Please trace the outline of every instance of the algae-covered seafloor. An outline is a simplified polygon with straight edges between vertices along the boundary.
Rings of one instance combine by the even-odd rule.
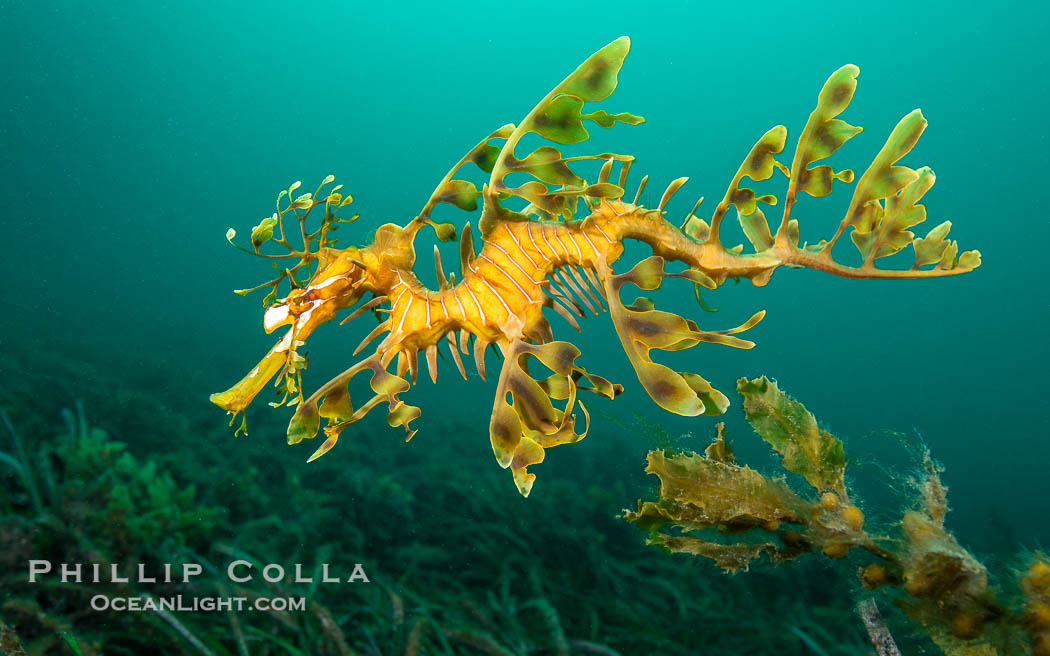
[[[1049,627],[1046,508],[1045,297],[1038,247],[1050,232],[1031,207],[1043,183],[1046,10],[1032,6],[840,5],[815,13],[763,2],[740,12],[712,6],[509,7],[404,5],[396,18],[379,6],[265,4],[237,8],[194,4],[3,4],[2,174],[12,192],[2,219],[5,312],[0,319],[0,650],[5,653],[436,654],[1046,653]],[[331,394],[356,345],[389,315],[422,336],[440,303],[377,301],[348,326],[328,325],[279,356],[281,395],[253,389],[247,436],[234,436],[208,398],[275,343],[261,329],[258,299],[230,296],[267,266],[231,250],[221,236],[254,253],[287,241],[293,252],[274,269],[269,328],[337,290],[317,265],[336,217],[361,217],[336,229],[348,273],[417,275],[431,291],[481,284],[514,267],[499,255],[529,237],[512,231],[602,212],[561,247],[569,264],[544,291],[569,315],[520,313],[522,336],[548,346],[504,344],[505,361],[480,349],[488,380],[461,381],[443,330],[440,356],[421,341],[375,361],[410,389],[362,419],[363,397]],[[630,205],[664,210],[688,239],[669,249],[660,213],[626,220],[625,236],[649,235],[649,246],[627,245],[613,275],[582,249]],[[910,251],[928,271],[962,271],[978,264],[939,232],[914,244],[905,232],[928,215],[917,237],[950,219],[952,239],[982,252],[980,269],[935,280],[836,280],[826,270],[911,269]],[[495,344],[515,331],[510,283],[455,326]],[[476,250],[420,236],[414,267],[379,226],[427,219],[440,236],[461,235],[469,201]],[[541,97],[574,66],[621,33],[633,47],[607,101],[608,62]],[[318,450],[285,447],[288,410],[265,407],[282,399],[297,408],[292,441],[326,429]],[[301,233],[292,212],[328,209],[335,193],[343,211]],[[338,174],[324,193],[299,189],[272,208],[273,189]],[[721,328],[744,325],[755,349],[719,349],[708,342],[744,344]],[[465,168],[441,177],[478,139],[494,130]],[[581,351],[569,368],[552,347],[568,339]],[[387,425],[409,422],[419,432],[407,446]],[[858,75],[864,71],[845,114],[838,90]],[[642,319],[658,317],[677,337],[663,340]],[[821,259],[822,239],[837,236],[836,263]],[[308,394],[321,387],[329,396],[312,417]],[[244,410],[243,385],[219,405]]]

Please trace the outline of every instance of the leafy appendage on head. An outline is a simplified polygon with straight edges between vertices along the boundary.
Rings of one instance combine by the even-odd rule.
[[[344,216],[343,209],[354,201],[352,196],[341,192],[342,184],[334,186],[322,195],[324,188],[335,181],[334,175],[327,175],[313,193],[296,194],[302,183],[297,180],[278,194],[274,213],[252,228],[250,236],[251,250],[233,243],[237,233],[232,227],[226,233],[227,241],[238,250],[273,261],[272,265],[279,272],[276,278],[251,288],[234,290],[241,296],[269,287],[269,292],[263,299],[263,306],[271,306],[277,299],[281,283],[288,280],[290,290],[302,287],[323,265],[327,249],[333,247],[339,240],[333,237],[340,224],[355,222],[359,215]],[[308,232],[307,223],[315,209],[322,206],[325,210],[316,228]],[[272,254],[260,251],[267,243],[278,246],[288,252]],[[297,231],[285,233],[285,218],[294,218]],[[282,260],[299,260],[285,265],[277,264]],[[301,246],[292,245],[298,239]]]
[[[226,234],[227,241],[238,250],[269,260],[277,273],[276,277],[255,287],[235,290],[241,296],[263,289],[269,290],[263,300],[264,307],[272,308],[290,299],[339,254],[333,246],[339,241],[333,237],[340,224],[354,222],[359,216],[344,216],[343,209],[354,201],[350,194],[343,194],[341,184],[321,192],[336,179],[329,174],[312,193],[295,194],[302,184],[298,180],[278,194],[274,213],[252,228],[250,236],[251,250],[235,244],[236,230],[230,228]],[[297,351],[314,326],[291,327],[286,338],[272,348],[255,369],[227,391],[211,395],[210,400],[228,411],[231,416],[231,425],[269,381],[276,376],[275,386],[284,397],[272,405],[294,404],[302,400],[302,371],[306,368],[307,359]],[[311,216],[320,206],[324,207],[319,224],[311,231],[307,226]],[[270,253],[262,250],[268,244],[278,246],[287,253]],[[285,218],[294,218],[295,226],[286,233]],[[287,297],[278,299],[283,282],[287,282]],[[244,417],[236,433],[247,432]]]

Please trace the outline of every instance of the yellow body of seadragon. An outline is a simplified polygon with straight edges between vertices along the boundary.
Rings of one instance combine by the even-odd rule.
[[[469,151],[443,178],[417,217],[406,226],[382,225],[368,246],[336,248],[332,237],[342,222],[339,211],[351,201],[328,176],[316,192],[293,197],[299,183],[280,193],[276,212],[253,228],[249,253],[295,263],[256,289],[270,288],[264,322],[267,333],[286,325],[287,332],[244,380],[210,399],[236,417],[275,376],[288,404],[298,406],[287,430],[290,444],[316,436],[324,417],[326,439],[310,459],[330,451],[341,432],[381,403],[387,403],[389,425],[408,428],[420,411],[399,398],[416,383],[419,353],[423,353],[435,381],[438,349],[444,341],[463,377],[467,373],[459,353],[468,354],[472,337],[476,369],[485,378],[484,350],[494,344],[503,358],[490,425],[492,446],[500,466],[511,468],[518,491],[527,496],[536,477],[527,468],[542,461],[547,447],[578,441],[587,433],[575,431],[576,392],[586,390],[613,398],[623,389],[576,364],[581,352],[569,342],[555,341],[543,308],[556,312],[578,329],[575,317],[607,308],[622,344],[646,391],[663,408],[682,415],[721,415],[728,406],[727,398],[696,373],[678,372],[652,360],[650,350],[680,351],[705,341],[746,349],[754,345],[735,336],[762,320],[763,311],[731,330],[707,331],[682,316],[657,310],[645,296],[626,306],[620,299],[623,285],[655,290],[666,276],[683,278],[712,290],[730,277],[764,285],[778,266],[811,268],[848,278],[917,278],[953,275],[972,270],[981,262],[977,250],[959,254],[944,222],[919,239],[908,229],[926,219],[920,199],[935,181],[931,169],[895,165],[913,146],[927,123],[917,109],[901,119],[868,169],[860,176],[844,218],[830,240],[799,246],[799,230],[790,212],[800,191],[816,197],[830,194],[834,181],[853,182],[853,172],[816,164],[862,130],[837,118],[854,95],[858,68],[848,64],[829,77],[800,136],[790,167],[775,159],[785,146],[788,131],[779,125],[765,133],[746,156],[708,222],[696,215],[699,201],[680,226],[667,221],[663,207],[687,179],[671,181],[655,209],[637,204],[647,178],[643,178],[630,202],[624,194],[632,157],[610,153],[568,157],[552,146],[541,146],[519,160],[514,149],[528,132],[561,145],[587,140],[584,120],[606,127],[643,122],[639,116],[582,110],[585,103],[609,97],[630,44],[623,36],[597,52],[551,91],[521,122],[495,130]],[[315,328],[361,301],[367,292],[373,295],[343,321],[371,312],[387,315],[354,353],[383,336],[370,354],[305,398],[300,379],[306,361],[296,350]],[[439,202],[474,211],[481,197],[481,251],[476,253],[469,222],[460,237],[461,281],[445,274],[435,246],[439,290],[426,289],[413,272],[416,233],[429,223],[442,240],[453,239],[456,229],[429,217]],[[778,170],[789,179],[780,224],[772,231],[762,209],[778,201],[742,185],[743,179],[767,180]],[[721,222],[732,206],[754,251],[724,247],[719,238]],[[613,272],[626,238],[646,242],[655,253],[624,274]],[[832,249],[846,231],[861,254],[859,266],[845,266],[832,258]],[[347,384],[358,372],[368,374],[373,395],[362,405],[352,405]],[[910,246],[914,249],[914,265],[904,270],[879,269],[874,262]],[[455,175],[470,163],[490,174],[482,190]],[[595,181],[587,183],[570,166],[586,160],[601,162]],[[303,247],[293,247],[284,231],[286,217],[296,218]],[[276,243],[290,252],[276,255],[259,252],[264,243]],[[551,372],[538,379],[529,371],[532,357]],[[306,221],[322,207],[321,225],[309,233]],[[529,179],[516,188],[505,182],[514,173]],[[292,287],[286,297],[277,299],[278,289],[286,278]],[[668,261],[684,262],[684,271],[666,271]],[[515,211],[503,205],[516,200],[524,206]]]

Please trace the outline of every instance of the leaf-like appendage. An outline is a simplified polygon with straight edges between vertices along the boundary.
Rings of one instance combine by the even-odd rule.
[[[340,385],[329,392],[324,398],[319,408],[319,416],[328,419],[330,423],[335,424],[349,419],[353,416],[354,410],[347,387]]]
[[[590,137],[582,122],[582,109],[584,101],[577,97],[569,95],[560,95],[553,99],[535,115],[529,125],[530,129],[546,139],[562,144],[571,144],[584,141]]]
[[[774,156],[782,151],[786,140],[787,132],[785,126],[775,126],[764,134],[754,145],[734,176],[722,200],[713,212],[710,232],[707,241],[714,242],[718,240],[720,223],[730,204],[737,208],[739,215],[751,217],[753,225],[760,220],[765,225],[765,218],[757,206],[757,202],[773,205],[778,201],[774,195],[757,196],[753,189],[739,186],[744,176],[756,181],[768,180],[773,174],[774,169],[786,171],[785,167],[775,160]],[[764,226],[753,226],[759,232],[769,232],[768,224]]]
[[[588,101],[603,100],[612,94],[617,85],[617,76],[630,47],[630,39],[625,36],[615,40],[590,56],[554,90],[558,92],[573,95]]]
[[[299,405],[289,424],[287,435],[288,444],[296,444],[305,439],[312,439],[318,434],[321,417],[329,419],[324,431],[328,438],[309,459],[313,460],[328,452],[335,444],[339,435],[344,429],[362,419],[378,404],[384,402],[388,404],[388,424],[393,427],[404,426],[407,440],[416,433],[409,428],[409,423],[420,415],[419,408],[404,403],[398,396],[410,388],[408,381],[397,375],[391,374],[381,362],[379,354],[375,354],[356,364],[331,380]],[[354,376],[365,371],[371,371],[370,385],[375,395],[356,410],[352,406],[347,386]]]
[[[842,225],[852,226],[863,231],[869,231],[881,221],[884,211],[879,201],[894,195],[917,180],[919,173],[905,166],[896,166],[895,163],[909,152],[918,140],[927,123],[919,110],[914,110],[898,122],[880,151],[858,182]]]
[[[917,142],[928,123],[917,108],[902,118],[894,128],[883,147],[858,182],[855,194],[857,201],[851,204],[856,209],[872,200],[889,197],[915,180],[918,176],[917,172],[907,167],[895,166],[896,162],[909,152]]]
[[[490,173],[500,153],[501,147],[492,144],[493,139],[506,139],[513,131],[515,127],[512,123],[503,126],[477,145],[468,153],[464,159],[474,163],[484,172]]]
[[[567,164],[568,160],[563,158],[558,150],[552,147],[540,147],[528,155],[524,160],[519,160],[509,156],[507,163],[508,172],[527,172],[543,182],[554,184],[569,185],[584,185],[584,180],[573,173]]]
[[[492,145],[486,142],[471,152],[470,160],[478,166],[483,172],[490,173],[500,152],[500,147]]]
[[[956,242],[946,239],[951,226],[951,221],[946,221],[931,229],[925,238],[916,239],[912,242],[916,255],[916,260],[913,268],[918,268],[925,265],[936,263],[935,269],[948,270],[969,271],[979,266],[981,262],[980,252],[976,250],[969,251],[959,254]]]
[[[921,135],[927,124],[920,110],[916,109],[901,119],[872,163],[859,180],[848,210],[836,234],[826,247],[829,251],[846,227],[851,225],[855,232],[850,236],[865,259],[865,266],[869,266],[874,259],[897,252],[909,242],[913,243],[916,253],[915,269],[935,262],[940,270],[970,270],[981,264],[979,251],[969,251],[959,256],[956,243],[945,239],[951,223],[945,222],[932,229],[925,239],[913,240],[914,235],[905,229],[925,220],[925,207],[916,203],[932,185],[935,177],[930,169],[925,167],[917,170],[894,164],[910,151]]]
[[[251,249],[241,247],[233,241],[238,232],[232,227],[226,231],[226,238],[230,245],[244,252],[269,259],[280,272],[276,278],[251,288],[234,290],[241,296],[266,288],[270,289],[263,300],[263,305],[267,307],[274,303],[279,295],[278,291],[284,281],[288,280],[292,289],[298,287],[301,282],[298,276],[310,270],[311,265],[323,259],[322,250],[333,246],[338,240],[331,238],[339,224],[353,222],[358,216],[345,217],[339,215],[340,209],[353,202],[352,195],[339,193],[343,185],[336,185],[322,195],[322,190],[336,179],[333,175],[327,175],[313,192],[302,194],[292,199],[292,193],[301,187],[301,182],[297,181],[279,192],[276,203],[276,211],[252,228],[250,235]],[[303,238],[301,249],[293,245],[289,240],[293,230],[285,231],[284,219],[289,216],[294,217],[300,229],[293,231]],[[319,226],[311,232],[307,227],[310,216],[319,207],[324,207]],[[259,249],[268,244],[279,246],[287,250],[287,254],[262,253]],[[215,395],[215,403],[225,406],[221,395]],[[275,260],[289,260],[282,266],[277,268]]]
[[[745,215],[738,212],[738,216],[743,232],[754,248],[756,252],[760,252],[772,247],[774,243],[774,239],[769,227],[768,222],[761,208],[756,207],[753,213]]]
[[[791,168],[791,180],[789,184],[789,197],[802,190],[816,198],[831,193],[833,180],[837,179],[846,182],[852,181],[853,173],[848,169],[837,172],[827,165],[812,167],[812,163],[828,157],[863,129],[835,118],[845,110],[851,100],[856,88],[859,69],[853,65],[846,65],[834,72],[827,80],[818,96],[818,102],[800,136]]]
[[[845,457],[842,443],[839,439],[819,428],[815,418],[802,404],[787,397],[774,382],[763,376],[754,380],[740,379],[737,386],[738,392],[744,396],[743,408],[748,421],[756,432],[783,457],[783,464],[786,469],[804,477],[808,483],[818,491],[830,490],[847,499],[844,481]]]
[[[895,164],[912,149],[927,124],[919,109],[914,110],[900,120],[871,164],[859,179],[846,213],[832,239],[799,247],[798,223],[790,215],[798,193],[803,190],[812,196],[825,196],[831,192],[833,181],[852,182],[854,173],[848,169],[837,172],[826,166],[811,166],[815,162],[827,157],[862,130],[836,118],[848,105],[856,88],[857,67],[848,64],[831,75],[820,92],[817,104],[800,136],[789,174],[790,178],[782,219],[770,245],[767,223],[759,208],[737,203],[742,228],[757,251],[771,250],[790,265],[809,267],[852,278],[907,278],[932,277],[969,271],[980,265],[980,252],[970,250],[959,255],[957,243],[946,239],[947,223],[941,224],[922,239],[916,239],[910,228],[926,219],[926,209],[918,202],[935,181],[932,171],[926,167],[916,170]],[[847,266],[832,260],[832,250],[847,228],[852,228],[851,238],[864,259],[860,267]],[[916,250],[916,262],[910,271],[881,270],[874,266],[874,261],[901,251],[911,242]],[[717,215],[708,242],[717,237]],[[932,269],[919,269],[932,264]]]
[[[544,449],[562,444],[574,443],[586,436],[586,426],[582,433],[575,432],[576,377],[584,373],[574,362],[581,352],[570,343],[557,341],[534,346],[519,339],[502,346],[505,359],[499,380],[490,425],[490,437],[494,454],[502,467],[510,468],[519,491],[525,498],[529,495],[536,476],[527,471],[528,466],[540,463],[544,458]],[[533,356],[554,373],[552,377],[540,382],[530,376],[527,359]],[[552,398],[567,398],[564,410],[557,409],[551,403]],[[591,380],[595,388],[603,387],[599,381]],[[581,404],[585,419],[589,423],[586,408]],[[506,401],[509,393],[511,401]]]
[[[863,221],[858,223],[850,237],[866,262],[898,252],[914,240],[914,234],[907,229],[925,221],[926,217],[926,208],[918,202],[935,182],[935,174],[927,166],[916,170],[917,177],[896,194],[886,198],[885,207],[878,203],[872,204],[873,211],[868,212]]]
[[[573,365],[571,377],[577,391],[588,391],[610,399],[614,398],[624,391],[623,386],[617,383],[613,383],[603,377],[591,373],[582,367]],[[538,382],[548,396],[556,400],[565,400],[571,396],[572,389],[569,384],[569,378],[558,374],[553,374],[547,378]],[[581,378],[590,384],[581,386],[579,382]]]
[[[696,323],[673,313],[643,308],[635,302],[634,309],[624,306],[620,298],[620,290],[625,283],[633,284],[644,290],[656,289],[667,276],[692,278],[690,269],[681,275],[664,273],[664,259],[656,255],[640,262],[628,273],[614,276],[610,270],[600,270],[609,306],[610,315],[622,345],[647,393],[663,408],[680,415],[693,416],[701,414],[716,415],[724,413],[729,404],[728,398],[697,374],[676,371],[666,366],[653,362],[650,353],[653,349],[675,351],[690,348],[701,342],[711,342],[739,348],[752,348],[754,343],[731,336],[751,327],[760,321],[764,313],[755,314],[748,322],[732,330],[712,332],[700,330]],[[693,282],[701,282],[707,275],[695,271],[700,276]]]
[[[582,118],[594,121],[595,123],[604,128],[612,127],[617,122],[621,122],[630,125],[637,125],[644,122],[644,118],[639,116],[624,112],[624,113],[611,114],[599,109],[584,115],[583,113]]]
[[[258,225],[253,227],[251,234],[251,243],[257,252],[259,246],[273,238],[274,230],[278,223],[278,217],[276,213],[275,214],[262,220]]]
[[[465,211],[472,211],[477,209],[477,197],[479,193],[476,187],[473,183],[463,180],[453,179],[444,183],[435,194],[435,201],[451,204]]]
[[[629,49],[629,39],[623,37],[611,43],[590,57],[542,99],[510,134],[493,164],[489,181],[485,191],[485,208],[480,226],[483,236],[505,216],[499,202],[501,194],[509,194],[526,200],[530,205],[523,214],[533,213],[550,218],[573,218],[579,199],[620,198],[623,194],[623,187],[607,182],[609,159],[630,162],[630,157],[606,154],[566,158],[553,147],[541,147],[521,161],[514,156],[514,149],[524,135],[531,132],[556,143],[571,144],[585,141],[589,136],[583,122],[589,120],[602,127],[610,127],[618,122],[635,125],[645,121],[642,117],[626,113],[613,114],[600,110],[583,113],[584,102],[604,99],[616,88],[618,72]],[[586,186],[582,178],[569,168],[569,161],[606,159],[606,166],[600,175],[599,184]],[[512,187],[505,182],[505,177],[516,172],[528,173],[538,179]],[[551,190],[545,183],[565,186]]]
[[[913,242],[916,255],[915,267],[919,267],[939,262],[949,243],[945,238],[950,230],[951,221],[945,221],[931,229],[926,236]]]

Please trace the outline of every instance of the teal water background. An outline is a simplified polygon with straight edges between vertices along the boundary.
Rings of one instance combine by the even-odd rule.
[[[636,155],[635,176],[648,173],[653,204],[666,182],[683,175],[692,178],[669,209],[682,216],[700,194],[711,208],[755,139],[774,124],[788,125],[790,145],[799,132],[827,75],[846,62],[861,66],[857,95],[843,118],[866,129],[835,156],[834,164],[863,170],[899,117],[920,106],[931,125],[905,164],[932,166],[939,182],[926,197],[930,227],[949,218],[961,249],[981,249],[984,265],[972,275],[925,281],[848,281],[809,271],[778,270],[767,288],[728,284],[704,300],[721,310],[708,316],[696,307],[690,287],[665,286],[656,301],[717,330],[736,325],[762,307],[769,315],[750,335],[758,347],[748,352],[710,346],[679,354],[682,368],[699,372],[730,395],[737,377],[769,374],[837,434],[856,441],[882,429],[921,433],[947,471],[956,529],[964,543],[989,551],[1048,542],[1048,477],[1046,245],[1050,230],[1042,209],[1047,170],[1047,6],[1034,3],[753,3],[733,9],[722,3],[510,3],[497,9],[487,3],[234,3],[185,1],[148,3],[0,2],[6,35],[0,43],[0,178],[4,181],[1,350],[60,353],[101,363],[138,384],[169,392],[172,403],[199,402],[241,378],[273,342],[262,331],[259,300],[229,293],[265,280],[266,264],[229,249],[223,235],[231,225],[243,236],[270,211],[277,191],[298,179],[309,189],[330,172],[355,196],[360,237],[385,221],[409,221],[449,166],[486,131],[521,118],[546,91],[593,51],[623,33],[634,39],[616,94],[603,107],[645,115],[645,125],[600,131],[585,152],[614,151]],[[615,403],[594,402],[605,413],[627,418],[637,411],[673,432],[707,436],[714,420],[674,417],[656,408],[637,384],[606,317],[591,317],[581,338],[556,318],[556,335],[582,345],[582,364],[628,387]],[[428,419],[455,412],[478,426],[476,434],[455,436],[467,450],[485,450],[493,382],[461,382],[445,364],[441,387],[424,382],[406,398],[424,411],[412,449],[427,449]],[[601,456],[636,474],[649,443],[599,417],[584,444],[552,450],[538,471],[537,494],[548,476],[571,475],[573,462]],[[349,364],[349,352],[371,325],[327,327],[311,340],[310,387]],[[831,235],[851,192],[842,188],[826,200],[804,199],[796,208],[804,241]],[[259,439],[279,440],[287,415],[267,409],[250,414]],[[420,268],[429,279],[429,244],[419,239]],[[745,435],[738,405],[729,412],[730,429]],[[285,456],[302,461],[312,449],[299,447]],[[456,260],[452,246],[444,249],[446,266]]]

